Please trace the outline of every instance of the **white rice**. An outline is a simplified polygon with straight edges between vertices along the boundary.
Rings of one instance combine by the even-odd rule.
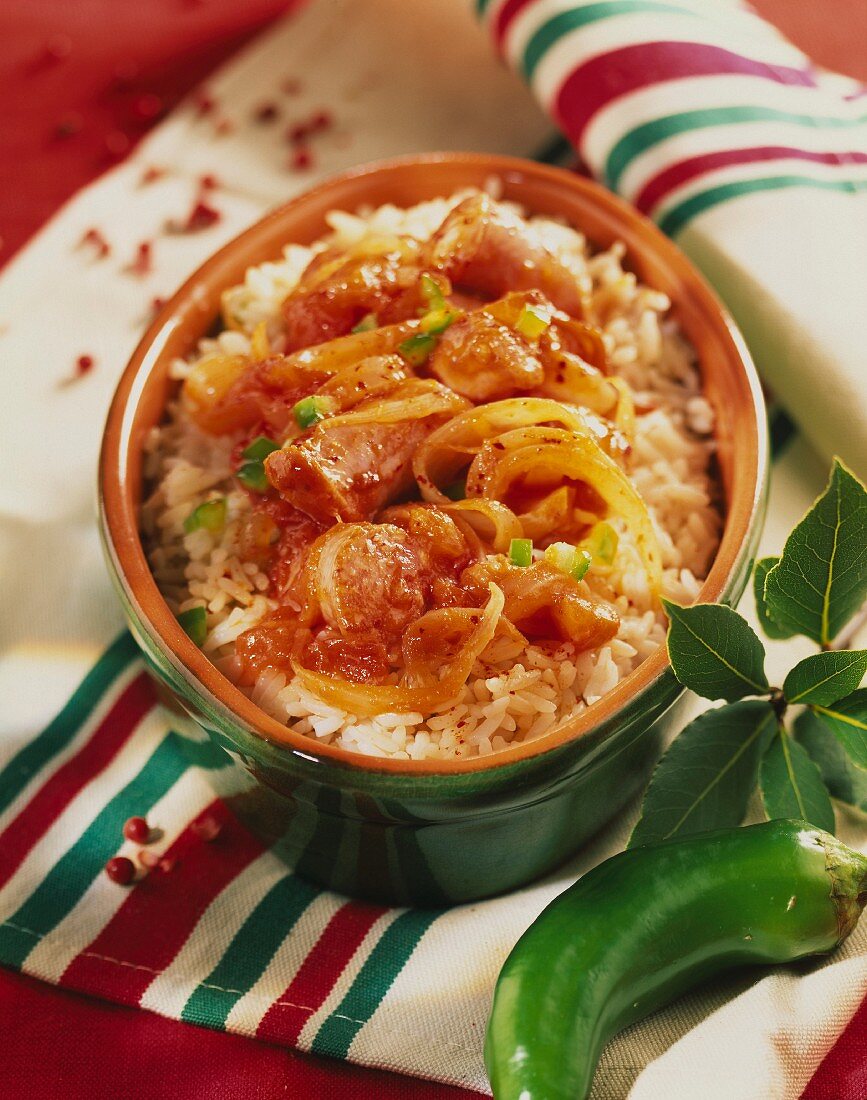
[[[248,694],[261,708],[302,735],[371,756],[417,759],[467,757],[488,754],[547,732],[597,701],[658,648],[665,638],[665,616],[653,609],[639,555],[626,527],[613,520],[621,538],[614,566],[590,572],[585,584],[616,607],[621,619],[617,636],[597,651],[576,654],[569,643],[553,649],[501,641],[489,648],[458,697],[432,714],[410,713],[361,718],[327,705],[280,671],[266,669]],[[638,408],[637,430],[628,470],[654,521],[662,550],[665,594],[679,602],[693,601],[715,553],[722,525],[712,471],[714,415],[702,392],[694,353],[667,314],[671,306],[665,295],[641,284],[623,267],[624,245],[591,255],[582,233],[551,219],[530,218],[534,227],[573,271],[593,305],[591,318],[602,330],[613,370],[631,384]],[[246,494],[232,487],[230,455],[235,440],[206,436],[173,404],[167,421],[148,441],[146,474],[154,488],[141,513],[155,578],[175,614],[204,603],[209,629],[203,649],[226,675],[236,680],[235,639],[273,608],[267,575],[235,554],[239,520],[250,507]],[[403,210],[390,205],[354,214],[334,210],[327,218],[333,235],[312,249],[289,244],[281,261],[249,269],[243,284],[226,291],[223,306],[237,328],[200,342],[196,357],[173,364],[174,377],[183,378],[197,359],[210,354],[247,354],[253,328],[265,320],[273,347],[281,348],[280,306],[315,252],[326,246],[348,246],[367,234],[408,233],[424,240],[468,191]],[[218,496],[226,496],[228,521],[222,531],[184,533],[183,522],[198,504]]]

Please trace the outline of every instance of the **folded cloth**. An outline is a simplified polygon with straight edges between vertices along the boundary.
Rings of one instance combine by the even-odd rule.
[[[203,1025],[487,1091],[480,1049],[497,970],[517,938],[548,901],[586,869],[622,847],[635,816],[634,806],[557,874],[514,895],[445,912],[388,909],[341,898],[300,881],[229,816],[218,797],[228,772],[204,739],[191,746],[174,733],[174,718],[157,705],[104,573],[92,515],[94,468],[101,423],[118,374],[142,330],[150,305],[234,233],[323,174],[375,156],[448,146],[527,154],[549,143],[552,128],[515,76],[497,64],[463,0],[407,8],[400,0],[314,4],[239,56],[197,98],[164,122],[133,158],[73,200],[0,278],[0,348],[8,381],[0,455],[0,568],[4,577],[0,690],[0,962],[47,981]],[[595,1096],[780,1098],[795,1099],[867,990],[867,933],[864,926],[831,961],[803,971],[714,983],[617,1039],[604,1054]],[[785,531],[820,489],[825,471],[802,438],[794,438],[776,462],[764,552],[778,551]],[[300,120],[328,108],[335,124],[313,147],[314,165],[302,172],[287,171],[282,129],[249,124],[257,105],[280,97],[287,77],[302,91],[281,102]],[[132,850],[120,835],[123,821],[143,813],[162,833],[149,849],[165,861],[132,891],[116,886],[101,871],[107,858]],[[216,177],[207,201],[220,218],[198,232],[165,234],[164,226],[189,214],[205,174]],[[79,242],[95,227],[113,244],[110,258],[96,259]],[[772,675],[801,655],[796,642],[769,648]],[[153,271],[127,270],[142,240],[152,242]],[[841,813],[843,839],[864,846],[866,833]],[[67,385],[82,354],[92,357],[92,370]]]
[[[480,0],[476,3],[502,55],[528,81],[543,107],[556,119],[593,175],[652,217],[702,269],[726,303],[746,337],[760,373],[822,455],[840,454],[855,470],[867,475],[867,308],[867,88],[850,79],[823,71],[744,4],[718,0]]]

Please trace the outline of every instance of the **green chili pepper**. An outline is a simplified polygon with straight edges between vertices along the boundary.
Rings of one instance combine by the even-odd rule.
[[[237,478],[248,488],[258,493],[266,494],[269,484],[262,460],[251,460],[243,463],[236,472]]]
[[[242,458],[245,459],[236,471],[236,476],[245,486],[253,491],[264,494],[269,489],[269,483],[264,468],[264,459],[271,453],[279,449],[279,444],[265,436],[257,436],[242,452]]]
[[[310,427],[327,416],[329,411],[326,400],[311,395],[298,401],[294,406],[293,411],[296,421],[301,429]]]
[[[242,458],[250,460],[255,460],[262,462],[267,455],[279,449],[279,444],[273,440],[265,436],[258,436],[242,451]]]
[[[399,344],[398,350],[403,358],[412,366],[420,366],[425,362],[436,344],[436,336],[428,333],[418,332]]]
[[[433,336],[442,334],[455,320],[457,315],[454,312],[444,308],[432,311],[425,314],[420,321],[420,329],[422,333]]]
[[[206,610],[204,606],[199,605],[180,613],[177,617],[179,624],[195,644],[200,647],[204,642],[207,634],[206,615]]]
[[[202,528],[211,532],[219,531],[225,525],[226,515],[226,501],[223,497],[204,502],[196,507],[184,521],[184,530],[189,533]]]
[[[423,296],[429,304],[429,308],[433,310],[440,310],[446,308],[445,301],[441,287],[437,281],[429,274],[423,273],[420,278],[420,286]]]
[[[753,963],[781,963],[834,950],[853,929],[867,898],[867,857],[847,848],[829,834],[801,822],[776,820],[747,828],[729,829],[628,850],[602,863],[549,905],[519,941],[500,972],[486,1038],[485,1059],[495,1100],[580,1100],[589,1094],[596,1065],[605,1042],[618,1031],[651,1013],[700,982],[731,967]]]
[[[510,540],[509,553],[509,559],[512,564],[519,567],[526,567],[530,565],[532,560],[532,540],[524,538],[514,538]]]

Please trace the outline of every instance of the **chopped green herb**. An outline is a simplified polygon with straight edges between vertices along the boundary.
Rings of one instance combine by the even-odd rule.
[[[326,402],[315,396],[308,396],[297,402],[293,410],[296,421],[301,428],[308,428],[328,416],[328,408]]]
[[[575,560],[576,551],[574,546],[565,542],[556,542],[548,546],[544,552],[544,559],[551,564],[565,573],[570,573]]]
[[[376,314],[371,312],[365,315],[350,331],[354,334],[362,333],[376,329],[379,325],[378,319]]]
[[[536,339],[542,335],[550,325],[551,319],[549,311],[539,306],[525,305],[517,319],[515,327],[519,333],[529,339]]]
[[[428,312],[421,320],[420,325],[421,332],[430,335],[438,335],[445,331],[456,319],[457,315],[452,311],[445,309]]]
[[[586,574],[592,562],[592,557],[585,549],[576,549],[574,562],[570,570],[570,574],[576,581],[580,581]]]
[[[512,564],[519,567],[526,567],[530,565],[532,560],[532,540],[523,538],[517,539],[513,538],[510,543],[509,552],[509,559]]]
[[[204,606],[199,605],[180,613],[176,618],[185,632],[197,646],[201,647],[204,642],[207,632],[206,611]]]
[[[612,526],[604,520],[595,524],[586,538],[582,541],[582,545],[591,555],[593,559],[604,564],[611,564],[614,560],[618,545],[618,535]]]
[[[238,468],[236,476],[247,488],[259,493],[266,493],[269,487],[269,483],[264,468],[263,462],[259,460],[251,460],[245,462]]]
[[[466,498],[466,481],[462,479],[454,482],[442,490],[444,495],[450,499],[456,501],[462,500]]]
[[[254,460],[262,462],[267,455],[279,449],[279,444],[265,436],[258,436],[242,451],[242,458],[250,460]]]
[[[184,529],[188,534],[201,528],[213,532],[219,531],[225,525],[226,515],[226,501],[224,497],[204,502],[193,510],[184,522]]]
[[[410,337],[399,345],[398,350],[405,360],[412,366],[420,366],[425,362],[436,344],[436,337],[432,334],[420,332]]]
[[[440,286],[437,282],[431,275],[425,273],[420,276],[420,286],[422,293],[432,310],[441,310],[446,308],[445,300]]]
[[[586,550],[577,548],[571,544],[563,542],[557,542],[547,547],[544,553],[545,560],[576,580],[581,580],[586,573],[591,563],[591,556]]]

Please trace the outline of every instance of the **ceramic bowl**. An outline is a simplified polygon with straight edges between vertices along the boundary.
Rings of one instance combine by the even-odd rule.
[[[142,445],[149,431],[161,421],[173,386],[167,370],[173,357],[187,355],[218,319],[220,291],[242,280],[248,266],[278,257],[286,242],[311,243],[324,232],[326,211],[389,203],[406,206],[499,176],[505,195],[535,213],[562,216],[585,233],[594,247],[606,249],[616,238],[626,243],[628,266],[645,282],[669,295],[676,319],[697,350],[705,388],[718,417],[719,467],[727,511],[721,545],[699,599],[734,603],[745,587],[760,530],[767,474],[766,421],[759,384],[742,339],[710,289],[682,253],[648,221],[607,191],[567,171],[507,157],[449,153],[408,158],[359,168],[329,180],[272,213],[219,251],[186,282],[150,327],[121,378],[107,420],[100,463],[100,522],[108,563],[132,630],[152,671],[186,711],[237,763],[232,791],[221,790],[239,817],[306,877],[341,892],[397,903],[439,905],[476,899],[513,889],[554,868],[615,814],[646,781],[680,692],[662,647],[599,702],[554,732],[489,756],[465,760],[421,761],[367,758],[288,732],[223,677],[181,629],[151,577],[138,531],[142,481]]]

